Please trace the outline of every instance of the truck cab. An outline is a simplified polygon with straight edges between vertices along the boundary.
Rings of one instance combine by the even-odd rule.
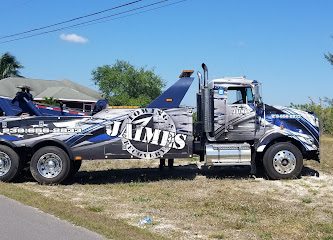
[[[251,166],[251,170],[255,174],[257,165],[263,166],[267,176],[272,179],[296,178],[300,175],[304,159],[315,159],[319,161],[319,129],[318,118],[313,114],[295,109],[267,105],[263,103],[261,95],[261,84],[255,80],[250,80],[244,77],[228,77],[211,80],[208,84],[208,74],[207,69],[204,65],[204,80],[199,73],[199,89],[197,95],[197,122],[194,127],[195,131],[194,152],[200,155],[200,160],[208,166],[229,166],[246,165]]]
[[[208,87],[212,90],[214,111],[214,133],[213,135],[217,141],[233,142],[238,141],[254,141],[256,133],[256,109],[257,107],[254,101],[254,91],[256,82],[240,77],[238,78],[229,78],[217,79],[210,82]]]

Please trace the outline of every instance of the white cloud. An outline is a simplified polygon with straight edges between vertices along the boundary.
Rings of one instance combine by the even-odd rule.
[[[60,35],[60,39],[64,40],[65,41],[76,43],[80,43],[83,44],[88,42],[88,39],[79,35],[73,33],[71,34],[64,34],[64,33]]]

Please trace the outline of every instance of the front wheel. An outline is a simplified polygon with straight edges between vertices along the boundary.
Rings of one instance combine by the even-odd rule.
[[[292,179],[297,178],[300,174],[302,170],[303,166],[303,158],[302,154],[298,148],[294,145],[285,141],[284,143],[277,143],[269,147],[265,153],[263,159],[263,163],[266,173],[269,178],[274,180],[281,179]]]
[[[63,150],[57,147],[50,146],[48,147],[44,147],[38,150],[32,157],[30,165],[30,169],[31,173],[35,180],[42,184],[57,184],[62,182],[66,179],[70,172],[71,168],[71,164],[70,159],[67,153]]]
[[[19,175],[21,168],[21,164],[19,156],[14,150],[9,147],[0,145],[0,181],[7,182],[9,182],[13,180]]]

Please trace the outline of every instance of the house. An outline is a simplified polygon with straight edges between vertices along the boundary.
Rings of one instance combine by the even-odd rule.
[[[69,80],[47,80],[33,79],[18,77],[11,77],[0,80],[0,97],[14,98],[19,86],[28,86],[32,89],[31,92],[34,97],[34,101],[39,102],[43,101],[46,97],[56,99],[61,101],[67,106],[65,107],[80,109],[84,111],[91,111],[93,107],[97,100],[101,98],[100,94],[96,91],[89,88],[76,83]]]

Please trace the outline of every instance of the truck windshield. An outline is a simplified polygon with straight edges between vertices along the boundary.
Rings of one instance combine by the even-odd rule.
[[[254,102],[254,99],[251,87],[229,87],[228,90],[228,103],[229,105],[236,104],[250,104]]]

